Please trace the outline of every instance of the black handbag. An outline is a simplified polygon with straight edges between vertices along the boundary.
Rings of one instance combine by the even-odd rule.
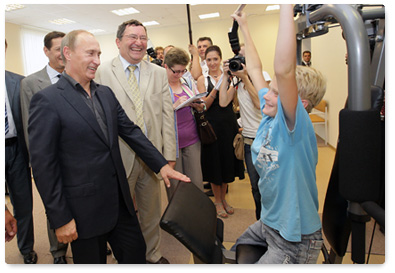
[[[214,143],[217,139],[215,132],[211,125],[205,116],[205,112],[203,111],[199,112],[194,109],[193,111],[197,127],[197,131],[201,142],[203,144],[210,144]]]

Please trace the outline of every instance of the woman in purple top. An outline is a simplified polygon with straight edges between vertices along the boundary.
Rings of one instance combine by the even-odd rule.
[[[200,157],[201,157],[201,146],[197,131],[197,129],[192,110],[194,108],[199,111],[203,110],[203,103],[191,103],[177,110],[175,109],[181,104],[190,98],[199,93],[194,82],[186,68],[190,60],[189,56],[185,50],[176,47],[171,49],[166,53],[164,61],[164,66],[167,72],[169,86],[173,95],[173,109],[176,111],[176,117],[179,152],[176,162],[175,169],[187,175],[196,186],[203,191],[203,182]],[[166,188],[169,201],[179,181],[172,180],[170,188]]]

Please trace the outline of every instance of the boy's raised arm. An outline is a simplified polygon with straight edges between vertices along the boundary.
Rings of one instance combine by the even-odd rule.
[[[280,17],[278,33],[275,52],[274,64],[275,78],[276,76],[279,95],[287,122],[289,128],[291,131],[294,127],[296,115],[296,109],[298,98],[298,92],[295,74],[296,64],[296,37],[293,16],[293,5],[287,4],[282,4],[280,11]]]
[[[251,79],[254,86],[258,91],[263,88],[268,88],[268,85],[263,76],[262,71],[262,65],[259,56],[252,39],[248,28],[246,15],[243,11],[239,13],[235,13],[230,16],[235,19],[238,23],[241,31],[243,35],[245,44],[245,53],[247,72]]]

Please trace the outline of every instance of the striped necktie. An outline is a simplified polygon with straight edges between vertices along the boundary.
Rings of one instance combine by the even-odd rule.
[[[7,112],[7,107],[5,103],[5,135],[7,135],[9,131],[8,117]]]
[[[143,106],[143,101],[142,101],[140,92],[136,78],[134,74],[134,70],[138,67],[136,66],[129,65],[128,68],[130,72],[128,82],[130,86],[131,90],[132,99],[135,106],[136,115],[136,119],[135,123],[143,130],[144,130]]]

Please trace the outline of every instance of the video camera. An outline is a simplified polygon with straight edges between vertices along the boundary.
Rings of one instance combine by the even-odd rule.
[[[239,55],[240,47],[239,40],[237,32],[239,26],[236,20],[234,20],[233,23],[232,31],[228,33],[229,40],[232,50],[235,55],[234,57],[228,60],[229,64],[229,67],[230,71],[235,72],[239,70],[242,70],[243,68],[242,64],[245,64],[245,59],[243,56]]]
[[[151,41],[149,39],[148,43],[147,52],[147,54],[152,58],[154,59],[150,62],[156,64],[159,66],[162,66],[162,60],[158,59],[157,60],[157,55],[154,49],[154,47]]]

